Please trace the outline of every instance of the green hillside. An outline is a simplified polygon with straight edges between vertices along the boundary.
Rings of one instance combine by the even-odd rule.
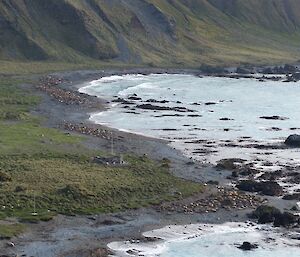
[[[92,63],[96,62],[115,64],[122,63],[138,65],[173,66],[198,66],[202,63],[221,65],[234,65],[250,63],[258,64],[292,62],[300,59],[300,1],[295,0],[141,0],[19,0],[0,0],[0,60],[10,62],[45,61],[49,63],[64,62],[75,64]]]

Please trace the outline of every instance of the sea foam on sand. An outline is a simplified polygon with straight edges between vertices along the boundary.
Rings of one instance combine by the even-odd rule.
[[[168,226],[161,229],[146,232],[142,235],[149,238],[157,238],[156,241],[149,240],[149,242],[135,240],[120,242],[113,242],[107,245],[118,256],[138,256],[153,257],[155,256],[170,257],[241,257],[245,256],[252,257],[300,257],[299,240],[294,239],[285,231],[281,229],[276,229],[269,226],[255,225],[251,223],[227,223],[220,225],[197,224],[182,226],[184,225]],[[237,248],[245,241],[257,244],[258,248],[252,251],[245,252]]]

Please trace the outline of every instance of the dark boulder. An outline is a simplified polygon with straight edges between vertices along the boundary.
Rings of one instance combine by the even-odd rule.
[[[150,103],[163,103],[164,104],[165,103],[169,103],[169,101],[165,100],[157,100],[153,99],[149,99],[145,102]]]
[[[285,212],[281,214],[275,216],[274,225],[276,227],[288,227],[292,225],[293,225],[298,222],[298,220],[296,216],[291,213],[287,212]]]
[[[270,172],[266,172],[264,173],[260,176],[259,177],[260,180],[269,180],[273,181],[277,179],[282,177],[283,175],[283,174],[282,170],[276,170],[278,171]]]
[[[261,182],[257,182],[253,180],[243,180],[245,181],[241,181],[237,186],[238,189],[249,192],[258,192],[264,195],[273,196],[279,196],[283,194],[283,188],[276,182],[271,181]]]
[[[280,210],[274,207],[265,205],[261,205],[263,206],[259,206],[256,210],[252,212],[249,216],[254,219],[258,219],[258,223],[263,224],[270,223],[274,222],[276,216],[281,214]]]
[[[293,214],[288,212],[286,212],[282,213],[279,209],[276,208],[271,206],[263,205],[264,206],[259,206],[256,210],[249,215],[251,217],[249,218],[258,219],[258,223],[262,224],[271,223],[276,227],[288,227],[296,224],[299,223],[299,218]]]
[[[243,242],[243,244],[237,247],[240,249],[244,251],[250,251],[255,249],[258,248],[257,244],[252,244],[249,242]]]
[[[224,170],[235,170],[239,168],[240,164],[244,162],[246,160],[235,158],[231,158],[229,159],[223,159],[219,161],[218,162],[216,166],[217,169]]]
[[[138,101],[143,99],[142,98],[135,96],[131,96],[127,98],[130,100]]]
[[[143,104],[135,106],[140,109],[151,110],[170,110],[168,111],[172,110],[172,108],[163,106],[159,106],[150,104]]]
[[[239,176],[239,172],[235,170],[233,171],[232,172],[231,177],[234,178],[238,178]]]
[[[149,103],[145,104],[137,105],[136,108],[147,110],[164,111],[168,111],[185,112],[196,112],[193,110],[191,110],[184,107],[173,107],[163,106],[155,105]]]
[[[135,104],[133,102],[126,100],[122,98],[119,98],[112,100],[112,102],[117,103],[125,104],[130,105]]]
[[[296,134],[292,134],[294,135],[291,135],[286,139],[284,143],[289,146],[294,147],[300,147],[300,135]]]
[[[253,168],[248,165],[249,166],[245,165],[247,166],[242,167],[239,172],[240,175],[245,176],[252,176],[260,172],[259,170]]]
[[[226,118],[221,118],[218,120],[223,121],[232,121],[233,119],[225,117]]]
[[[276,115],[272,115],[274,116],[261,116],[260,119],[273,120],[286,120],[289,118]]]
[[[237,186],[238,189],[249,192],[259,192],[260,190],[259,183],[255,181],[249,180],[243,180],[245,181],[241,181]]]
[[[286,200],[296,200],[300,201],[300,193],[297,193],[293,194],[289,194],[284,196],[283,199]]]
[[[283,193],[283,188],[276,182],[271,181],[267,181],[265,182],[261,182],[260,185],[261,189],[261,193],[264,195],[273,196],[281,196]]]

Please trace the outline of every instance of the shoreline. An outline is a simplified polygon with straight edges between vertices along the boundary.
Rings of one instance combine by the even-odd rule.
[[[250,211],[249,209],[239,210],[221,210],[206,214],[196,213],[190,214],[161,212],[152,207],[128,211],[117,214],[104,214],[89,216],[66,217],[59,215],[52,221],[32,226],[31,231],[16,240],[16,250],[24,253],[29,256],[35,256],[35,250],[50,251],[44,257],[51,257],[58,253],[68,251],[75,256],[87,256],[93,249],[105,247],[109,242],[140,237],[143,232],[175,224],[182,225],[193,223],[205,223],[218,224],[228,222],[244,222],[249,219],[246,214]],[[199,175],[195,177],[194,173],[200,173],[196,162],[190,165],[190,159],[177,150],[168,145],[167,141],[126,132],[96,124],[89,120],[89,114],[94,108],[59,103],[50,96],[43,92],[38,92],[43,100],[37,109],[33,113],[45,117],[44,126],[63,129],[61,125],[65,122],[85,124],[89,126],[102,129],[114,133],[116,138],[115,149],[118,153],[128,152],[148,155],[151,158],[157,160],[163,157],[170,159],[172,163],[171,171],[173,175],[187,179],[201,182],[203,178]],[[74,93],[84,83],[108,75],[113,75],[116,71],[77,71],[71,72],[55,73],[51,76],[63,77],[66,81],[59,86]],[[104,138],[94,137],[87,135],[85,144],[92,149],[110,150],[110,141]],[[206,195],[215,192],[216,187],[208,185]],[[104,111],[108,102],[104,99],[98,99]],[[187,74],[188,70],[172,70],[172,74],[180,72]],[[129,70],[122,70],[117,75],[128,74]],[[132,75],[144,69],[133,69]],[[191,70],[192,75],[196,75],[196,70]],[[146,69],[152,74],[153,70]],[[162,73],[166,70],[159,69]],[[213,166],[207,169],[215,169]],[[46,230],[47,234],[41,232]],[[61,255],[65,256],[74,256],[72,255]]]
[[[242,250],[241,246],[245,240],[249,240],[254,247],[260,251],[266,251],[270,252],[276,250],[284,251],[286,247],[292,247],[296,252],[299,246],[296,238],[293,238],[294,234],[282,229],[274,228],[267,225],[261,225],[255,224],[250,222],[228,222],[221,224],[199,224],[179,225],[167,226],[160,229],[153,230],[143,233],[143,238],[118,242],[113,242],[108,244],[108,248],[116,252],[116,256],[159,256],[170,250],[169,254],[176,253],[172,247],[176,247],[178,243],[182,248],[184,243],[189,247],[195,248],[202,243],[200,250],[206,253],[216,251],[220,254],[222,251],[222,246],[226,250],[237,251],[237,253]],[[183,254],[186,252],[183,249],[179,248],[175,248]],[[227,240],[225,245],[223,240]]]

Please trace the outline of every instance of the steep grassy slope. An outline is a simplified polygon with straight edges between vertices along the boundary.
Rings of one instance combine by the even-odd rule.
[[[297,61],[300,57],[300,0],[155,0],[49,0],[45,1],[35,0],[1,0],[0,5],[0,59],[5,60],[86,63],[100,60],[104,62],[142,64],[166,66],[184,65],[197,66],[202,63],[217,64],[262,63],[275,63]]]

